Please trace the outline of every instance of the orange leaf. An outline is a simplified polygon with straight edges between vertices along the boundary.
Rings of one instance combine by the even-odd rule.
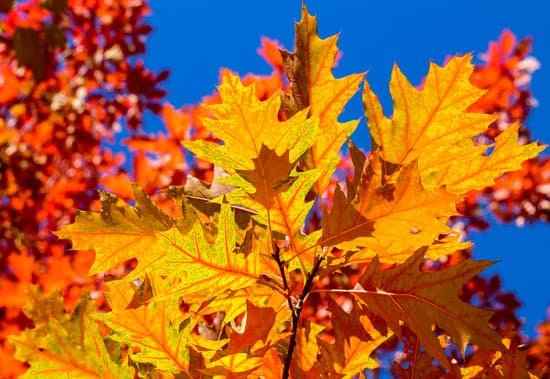
[[[243,331],[239,331],[233,330],[231,334],[229,345],[226,351],[229,354],[248,351],[253,352],[259,348],[268,345],[270,341],[270,333],[273,329],[276,317],[276,313],[274,309],[270,307],[258,307],[247,300],[246,304],[247,306],[245,327]]]

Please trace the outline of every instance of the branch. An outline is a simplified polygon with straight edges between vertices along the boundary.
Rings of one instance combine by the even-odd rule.
[[[281,259],[280,254],[280,248],[273,242],[273,252],[272,256],[277,264],[279,268],[281,275],[283,284],[283,288],[286,293],[289,308],[294,316],[295,310],[292,301],[285,270],[284,263]]]
[[[314,279],[317,275],[321,264],[324,260],[324,256],[316,257],[316,260],[311,272],[309,273],[302,292],[294,308],[292,315],[292,330],[288,349],[283,372],[282,379],[288,379],[289,377],[290,369],[293,353],[296,346],[296,341],[299,322],[303,304],[311,291]]]
[[[283,288],[286,293],[287,300],[289,308],[294,315],[295,311],[292,301],[284,264],[285,263],[281,260],[280,253],[280,249],[273,239],[273,236],[271,223],[270,212],[268,208],[267,213],[267,225],[269,234],[269,238],[271,242],[272,251],[272,257],[276,262],[280,272],[283,284]]]

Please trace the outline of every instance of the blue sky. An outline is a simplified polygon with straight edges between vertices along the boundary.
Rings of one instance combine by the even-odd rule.
[[[318,16],[320,36],[324,37],[340,32],[339,47],[343,54],[336,72],[337,77],[356,72],[368,71],[369,82],[382,101],[387,113],[392,113],[388,85],[392,65],[396,61],[412,83],[418,83],[426,73],[430,60],[441,64],[448,55],[473,52],[476,57],[486,49],[489,41],[497,39],[504,28],[510,28],[519,38],[530,35],[534,37],[534,56],[541,62],[542,68],[535,73],[531,87],[540,105],[531,114],[528,124],[535,139],[550,144],[550,28],[548,24],[549,7],[545,1],[414,1],[396,0],[375,2],[343,0],[337,3],[332,1],[307,1],[310,12]],[[300,19],[301,0],[265,1],[152,1],[153,14],[149,21],[155,29],[148,41],[147,65],[155,69],[169,68],[172,74],[165,86],[169,92],[168,99],[176,106],[197,102],[216,88],[220,67],[227,67],[240,73],[269,73],[270,69],[256,53],[262,35],[274,38],[291,50],[293,46],[294,22]],[[547,275],[550,262],[550,225],[540,223],[522,228],[496,224],[488,232],[474,234],[475,258],[501,261],[488,271],[502,274],[504,287],[517,293],[523,304],[519,314],[527,321],[523,331],[534,336],[534,326],[545,316],[550,297]],[[363,119],[353,139],[360,147],[368,148],[368,128]],[[362,117],[360,99],[356,96],[345,110],[345,119]],[[158,124],[149,118],[152,125]]]

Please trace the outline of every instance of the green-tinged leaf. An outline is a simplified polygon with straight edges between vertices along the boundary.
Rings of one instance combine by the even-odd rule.
[[[203,295],[204,299],[215,296],[225,291],[234,291],[254,285],[261,275],[259,251],[255,251],[246,255],[235,253],[237,238],[234,216],[228,204],[223,204],[218,218],[217,233],[214,243],[210,243],[201,225],[197,222],[186,234],[176,226],[176,221],[163,213],[144,195],[137,195],[141,191],[136,189],[136,207],[134,208],[111,196],[104,196],[102,213],[81,212],[74,223],[61,229],[57,234],[61,237],[72,239],[74,249],[95,249],[96,257],[90,273],[106,271],[118,264],[132,258],[136,258],[138,263],[134,271],[123,278],[129,282],[148,272],[153,272],[177,279],[173,286],[165,296]]]
[[[175,226],[174,220],[157,208],[141,189],[134,187],[136,206],[132,207],[110,194],[101,193],[102,207],[101,213],[89,212],[79,212],[74,223],[63,227],[56,233],[58,237],[72,240],[73,249],[86,250],[94,250],[96,254],[94,262],[90,270],[90,275],[108,271],[115,266],[133,258],[138,258],[138,265],[127,279],[132,280],[144,273],[147,268],[165,254],[166,240],[162,236],[161,232],[166,232]]]
[[[108,292],[106,297],[113,311],[95,316],[113,330],[110,338],[126,345],[139,348],[139,352],[131,353],[132,360],[136,362],[153,364],[156,369],[173,373],[188,372],[189,366],[189,351],[186,345],[189,334],[194,325],[193,321],[186,318],[179,309],[176,301],[155,301],[154,297],[144,305],[130,309],[126,309],[131,305],[135,290],[130,283],[119,281],[107,283]],[[153,296],[166,290],[166,283],[160,288],[153,289]],[[156,281],[162,283],[160,279]]]
[[[237,235],[233,212],[229,204],[222,204],[220,213],[218,217],[217,233],[214,243],[208,242],[200,224],[196,224],[188,234],[183,234],[174,228],[160,234],[163,241],[165,254],[156,261],[151,267],[158,275],[164,275],[178,280],[166,294],[170,296],[183,296],[184,300],[189,296],[203,296],[203,300],[215,297],[226,291],[234,291],[254,286],[262,275],[261,268],[260,253],[257,249],[245,255],[236,251]]]
[[[16,348],[15,359],[30,363],[30,367],[21,378],[66,379],[86,378],[129,379],[134,378],[133,371],[126,362],[114,363],[106,348],[104,341],[97,324],[91,317],[96,313],[92,304],[84,298],[71,315],[58,318],[51,317],[47,323],[41,321],[35,329],[27,329],[17,336],[12,336],[8,339]],[[41,303],[39,299],[31,297],[29,308],[40,309],[46,305]]]

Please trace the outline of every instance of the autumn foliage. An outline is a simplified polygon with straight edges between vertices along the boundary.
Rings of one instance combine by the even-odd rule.
[[[139,128],[145,108],[158,112],[164,92],[157,87],[167,73],[157,75],[149,72],[137,58],[144,52],[143,38],[152,29],[142,21],[148,10],[146,4],[137,1],[74,1],[34,1],[18,2],[1,17],[0,67],[2,87],[0,97],[0,257],[1,269],[0,276],[0,377],[9,377],[23,370],[25,365],[11,359],[12,347],[6,343],[7,336],[32,324],[20,310],[25,303],[24,288],[29,283],[38,284],[47,292],[54,288],[63,288],[67,308],[72,309],[80,297],[81,289],[95,290],[99,282],[86,274],[93,255],[88,252],[66,254],[68,244],[57,239],[51,232],[72,219],[77,209],[93,209],[98,202],[96,189],[113,174],[123,159],[102,146],[119,130],[124,116],[130,128]]]
[[[146,51],[142,40],[152,29],[142,21],[149,10],[145,1],[35,1],[8,6],[1,20],[0,63],[0,189],[1,193],[0,352],[0,376],[39,378],[80,377],[263,377],[267,378],[354,377],[378,371],[388,359],[395,377],[472,378],[494,377],[525,378],[548,375],[548,324],[541,325],[541,337],[525,351],[516,316],[517,300],[501,288],[498,277],[486,279],[480,273],[493,263],[472,259],[471,244],[462,238],[471,228],[484,229],[490,224],[482,212],[486,205],[501,221],[521,223],[548,220],[549,167],[547,159],[536,157],[545,147],[533,141],[524,122],[533,103],[527,84],[537,63],[529,56],[530,40],[517,42],[508,30],[490,47],[484,64],[474,66],[469,55],[450,58],[442,67],[432,63],[421,87],[411,84],[396,64],[390,82],[394,114],[389,118],[362,73],[335,78],[332,71],[338,56],[337,37],[319,38],[316,20],[304,6],[293,53],[265,38],[260,52],[274,69],[270,76],[239,76],[225,68],[216,93],[203,99],[202,105],[177,109],[163,101],[164,91],[158,88],[168,73],[151,73],[138,58]],[[340,121],[344,106],[360,90],[373,149],[366,154],[350,141],[359,120]],[[141,130],[145,110],[162,115],[167,131],[149,135]],[[123,156],[112,153],[104,141],[120,142],[117,134],[122,127],[129,133],[123,144],[129,149],[132,169],[127,171]]]

